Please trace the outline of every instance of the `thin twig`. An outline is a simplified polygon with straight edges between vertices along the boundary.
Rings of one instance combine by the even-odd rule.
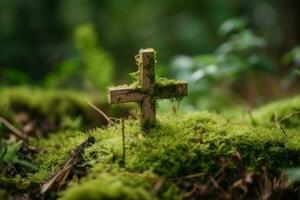
[[[110,117],[111,120],[119,121],[120,123],[121,119],[113,117]]]
[[[253,116],[251,108],[246,108],[246,110],[245,108],[246,112],[248,115],[251,121],[251,123],[253,126],[257,126],[257,123],[254,117]]]
[[[158,191],[160,190],[163,185],[165,181],[165,179],[163,178],[159,178],[157,182],[155,184],[152,189],[152,193],[154,196],[157,195]]]
[[[300,111],[297,111],[290,113],[284,117],[279,120],[278,119],[277,113],[276,112],[274,113],[275,121],[276,126],[280,129],[281,132],[285,134],[286,137],[287,135],[287,134],[285,130],[281,125],[280,123],[285,120],[293,116],[293,115],[300,114]]]
[[[191,179],[204,176],[206,174],[204,173],[200,172],[202,173],[198,173],[185,176],[181,177],[174,178],[170,179],[175,181],[178,180],[188,179]]]
[[[211,183],[212,185],[215,184],[211,181],[217,179],[218,177],[221,178],[218,176],[222,175],[222,174],[227,166],[229,165],[229,162],[226,162],[226,163],[222,165],[220,169],[211,177],[210,178],[210,179],[207,183],[206,185],[209,186]]]
[[[121,129],[122,145],[122,159],[121,163],[124,167],[125,165],[125,160],[126,152],[125,154],[126,149],[125,144],[125,130],[124,117],[121,107],[120,109],[120,105],[121,104],[117,103],[117,107],[120,112],[121,116]]]
[[[286,136],[287,136],[287,134],[283,127],[282,127],[280,123],[282,120],[283,119],[279,120],[278,121],[278,117],[276,111],[274,114],[275,120],[274,118],[275,122],[276,125],[278,129],[279,128],[280,131]]]
[[[290,113],[286,116],[280,119],[279,122],[280,122],[289,118],[293,116],[293,115],[300,114],[300,111],[296,111],[291,113]]]
[[[24,141],[27,141],[27,135],[19,130],[10,123],[9,121],[2,117],[0,117],[0,123],[3,123],[15,136]]]
[[[122,164],[125,165],[125,128],[124,124],[124,120],[123,116],[121,120],[122,126]]]
[[[231,195],[227,192],[221,187],[220,188],[219,181],[216,180],[212,177],[210,177],[210,180],[214,188],[215,188],[220,191],[222,195],[222,199],[231,199],[230,196]]]
[[[197,190],[197,188],[193,186],[192,190],[183,194],[183,199],[190,199],[190,198]]]
[[[100,109],[92,103],[87,99],[86,98],[86,102],[95,110],[99,113],[107,120],[108,124],[113,124],[113,121]]]

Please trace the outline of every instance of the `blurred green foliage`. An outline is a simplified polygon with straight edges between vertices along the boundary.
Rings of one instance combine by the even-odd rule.
[[[297,78],[299,75],[300,77],[300,46],[296,46],[291,50],[284,54],[283,58],[282,56],[282,61],[285,66],[289,68],[287,76],[283,79],[282,84],[283,87],[286,88],[292,84]]]
[[[12,165],[16,165],[16,164],[20,165],[24,167],[27,167],[34,170],[37,170],[37,167],[32,164],[28,161],[24,160],[21,158],[20,157],[20,153],[19,153],[22,147],[22,141],[17,141],[19,142],[7,140],[9,141],[4,141],[0,140],[0,170],[3,166]]]
[[[97,86],[101,91],[105,91],[108,85],[112,82],[113,68],[113,62],[109,55],[101,48],[98,45],[97,37],[95,32],[93,26],[89,24],[78,27],[75,31],[75,39],[76,49],[80,52],[79,58],[86,68],[85,72],[86,80],[89,84]]]
[[[300,181],[300,168],[289,168],[291,169],[287,169],[286,172],[289,177],[291,181],[298,182]]]
[[[44,85],[48,87],[69,87],[99,92],[103,94],[107,86],[126,82],[129,78],[128,73],[136,70],[133,56],[137,53],[140,48],[153,47],[159,52],[159,66],[157,71],[163,76],[171,78],[172,67],[168,64],[175,55],[190,55],[182,58],[189,62],[193,62],[194,67],[182,69],[172,68],[184,79],[190,80],[191,90],[188,101],[195,107],[208,108],[216,106],[217,110],[224,105],[234,104],[234,99],[241,94],[237,92],[233,93],[228,89],[240,84],[247,72],[254,85],[257,81],[255,76],[258,71],[268,73],[283,66],[279,61],[282,55],[298,43],[300,39],[297,19],[300,3],[290,0],[285,1],[267,0],[240,1],[230,0],[200,1],[194,0],[186,1],[174,0],[154,1],[142,0],[138,1],[132,0],[94,0],[90,1],[78,0],[34,0],[28,1],[6,0],[0,0],[0,86],[27,84],[38,85]],[[203,97],[215,97],[210,100],[197,100]],[[200,95],[197,99],[197,91]]]
[[[225,40],[212,54],[202,54],[192,57],[183,55],[175,57],[171,65],[179,79],[187,80],[189,84],[189,97],[186,103],[190,109],[200,108],[201,109],[211,109],[218,110],[234,106],[237,102],[237,97],[232,91],[232,87],[237,84],[240,84],[242,80],[249,76],[255,77],[257,73],[273,73],[275,70],[270,59],[264,54],[263,50],[266,45],[266,40],[256,34],[250,29],[249,29],[245,20],[241,19],[232,19],[224,22],[220,27],[219,32],[224,36]]]
[[[166,64],[173,55],[182,53],[192,55],[203,53],[211,53],[222,39],[217,32],[218,26],[225,20],[233,17],[244,16],[251,21],[251,25],[257,28],[275,43],[280,43],[282,39],[275,36],[281,35],[279,23],[280,12],[281,4],[275,4],[276,0],[254,0],[250,2],[230,0],[201,1],[193,0],[187,1],[173,0],[155,1],[142,0],[138,1],[132,0],[94,0],[90,1],[78,0],[34,0],[28,1],[6,0],[0,0],[0,67],[17,69],[28,74],[32,83],[40,82],[59,65],[65,62],[65,58],[73,55],[76,47],[72,43],[73,30],[84,24],[93,24],[95,28],[95,34],[101,38],[101,47],[109,52],[118,67],[117,72],[117,78],[126,78],[125,72],[134,71],[134,61],[130,58],[142,47],[153,47],[160,52],[160,64]]]
[[[113,62],[110,56],[99,46],[97,36],[93,25],[89,24],[85,24],[77,27],[74,32],[74,44],[76,51],[76,55],[73,57],[67,58],[58,66],[58,70],[52,74],[50,74],[46,80],[46,85],[52,87],[57,87],[61,86],[66,87],[74,87],[88,89],[100,89],[101,92],[105,92],[107,87],[112,81],[113,72],[114,68]]]
[[[28,74],[19,70],[18,70],[11,68],[2,68],[4,69],[0,70],[0,77],[2,84],[12,84],[17,85],[26,84],[30,81],[29,80]]]

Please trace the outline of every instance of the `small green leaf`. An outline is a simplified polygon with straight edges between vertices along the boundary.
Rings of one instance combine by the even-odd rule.
[[[245,20],[241,18],[233,18],[235,19],[230,19],[226,21],[220,26],[219,31],[222,35],[227,35],[234,32],[242,30],[246,28],[247,24],[246,20]]]

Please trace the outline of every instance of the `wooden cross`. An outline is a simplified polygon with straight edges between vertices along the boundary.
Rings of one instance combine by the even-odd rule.
[[[157,99],[172,98],[181,98],[187,95],[187,83],[184,81],[174,81],[161,78],[156,82],[155,71],[155,66],[156,62],[155,55],[155,50],[151,48],[141,49],[138,56],[139,70],[139,82],[138,86],[124,86],[112,87],[108,89],[108,99],[109,103],[114,104],[130,102],[140,102],[141,123],[143,130],[145,130],[154,126],[155,126],[156,102]]]

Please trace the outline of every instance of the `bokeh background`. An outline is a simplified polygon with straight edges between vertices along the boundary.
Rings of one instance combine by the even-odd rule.
[[[300,2],[296,0],[191,0],[69,0],[0,0],[0,87],[23,86],[50,88],[66,88],[94,93],[100,96],[106,95],[107,86],[130,82],[129,72],[137,71],[134,58],[140,48],[153,47],[158,51],[158,62],[157,71],[160,76],[187,80],[189,84],[189,96],[182,102],[182,110],[204,109],[222,111],[238,107],[253,107],[272,100],[295,94],[299,91],[298,70],[300,62],[300,48],[296,46],[300,43]],[[166,106],[162,102],[161,110]]]

